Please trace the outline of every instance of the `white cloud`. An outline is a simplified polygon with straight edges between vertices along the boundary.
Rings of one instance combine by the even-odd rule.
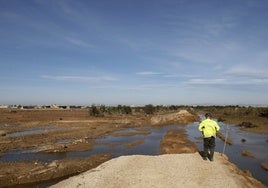
[[[169,74],[162,76],[165,78],[192,78],[199,77],[197,75],[185,74]]]
[[[191,79],[185,82],[186,84],[195,85],[212,85],[225,84],[229,84],[228,80],[224,79]]]
[[[107,76],[92,77],[78,76],[56,76],[45,75],[41,76],[41,78],[54,80],[61,81],[72,81],[85,82],[89,82],[106,81],[113,81],[117,80],[116,78]]]
[[[95,46],[91,44],[86,42],[79,39],[74,38],[70,37],[65,37],[65,41],[66,40],[70,43],[77,46],[81,47],[94,48]]]
[[[222,43],[221,42],[211,41],[207,39],[199,39],[194,38],[186,40],[185,40],[181,46],[177,48],[176,49],[176,53],[175,51],[174,55],[180,58],[182,58],[193,63],[212,64],[217,64],[220,62],[226,61],[228,62],[229,57],[233,55],[234,51],[232,48],[235,46],[234,43],[229,43],[227,44],[226,42]]]
[[[244,77],[253,78],[264,79],[268,78],[268,71],[264,70],[260,70],[252,68],[252,67],[237,66],[232,68],[231,68],[225,72],[225,74],[237,77]]]
[[[202,23],[203,25],[204,30],[204,34],[208,34],[211,35],[216,36],[216,37],[225,32],[226,32],[236,26],[235,19],[229,16],[226,16],[221,19],[223,20],[217,20],[217,22],[207,23]]]
[[[145,71],[143,72],[138,72],[135,74],[140,75],[146,75],[144,76],[149,75],[159,75],[163,74],[159,72]]]
[[[139,88],[143,89],[147,89],[160,88],[165,88],[178,87],[178,85],[174,84],[170,84],[167,83],[163,84],[144,84],[139,86]]]
[[[267,85],[268,83],[268,79],[251,79],[253,78],[246,79],[228,78],[220,79],[216,79],[210,78],[212,79],[191,79],[185,82],[184,83],[184,84],[191,85],[205,85],[218,86],[222,85],[227,86],[241,86],[262,85]]]

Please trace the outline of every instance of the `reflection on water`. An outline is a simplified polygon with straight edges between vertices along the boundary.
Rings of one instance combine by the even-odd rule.
[[[66,158],[67,154],[68,153],[46,153],[40,152],[36,153],[33,151],[36,151],[36,148],[33,148],[29,149],[20,149],[12,151],[6,152],[0,159],[0,161],[6,162],[25,161],[34,161],[32,160],[47,162]]]
[[[96,154],[111,153],[113,158],[118,157],[124,155],[159,155],[160,153],[160,142],[165,135],[168,130],[175,129],[179,129],[182,127],[180,126],[165,126],[167,127],[157,128],[147,127],[147,128],[151,133],[146,135],[120,136],[109,136],[102,138],[94,140],[97,144],[92,148],[92,150],[81,152],[69,152],[66,157],[87,157],[91,155]],[[136,141],[141,139],[145,139],[143,140],[145,141],[138,145],[136,145],[132,147],[126,147],[126,144]],[[130,128],[123,131],[119,131],[114,134],[115,135],[119,135],[119,133],[126,133],[135,132],[135,130]],[[108,143],[110,144],[105,144]]]
[[[124,155],[134,155],[138,154],[145,155],[160,155],[160,142],[167,132],[167,131],[177,129],[186,129],[190,140],[194,142],[201,151],[203,148],[203,141],[199,138],[202,136],[198,130],[198,122],[185,126],[175,125],[156,128],[150,127],[149,126],[145,128],[145,132],[150,132],[150,134],[140,134],[125,134],[129,136],[125,136],[121,133],[137,133],[137,130],[132,129],[132,128],[115,132],[115,134],[95,140],[96,144],[91,150],[80,152],[56,153],[33,153],[34,148],[26,150],[16,150],[5,153],[0,159],[0,161],[24,161],[37,160],[47,162],[54,160],[58,160],[70,157],[87,157],[94,154],[98,154],[111,153],[113,157],[116,157]],[[226,148],[225,153],[228,157],[230,161],[237,165],[241,170],[250,170],[253,176],[261,181],[268,186],[268,176],[266,171],[259,166],[263,162],[268,164],[267,138],[268,134],[259,134],[244,132],[233,126],[229,130],[229,138],[235,143],[232,145],[227,145]],[[224,143],[218,137],[216,140],[216,147],[215,151],[222,152]],[[254,154],[255,158],[243,157],[241,154],[242,150],[246,150]],[[132,147],[126,147],[126,144],[142,139],[145,141]],[[226,125],[222,123],[218,123],[221,127],[221,131],[225,136],[226,129]],[[246,142],[241,142],[242,138],[246,140]],[[66,140],[62,140],[63,144]]]
[[[181,126],[171,125],[173,126],[167,126],[158,128],[146,127],[146,131],[150,131],[150,134],[142,134],[138,135],[134,134],[133,136],[116,136],[122,133],[138,132],[131,128],[123,131],[119,131],[112,135],[95,140],[96,144],[91,150],[79,152],[57,153],[45,153],[41,152],[37,153],[32,153],[37,148],[24,149],[20,149],[8,152],[3,155],[0,159],[0,161],[10,162],[17,161],[26,161],[37,160],[47,162],[54,160],[58,160],[63,159],[67,157],[87,157],[94,154],[98,154],[111,153],[113,157],[116,157],[124,155],[132,155],[136,154],[147,155],[160,155],[160,142],[165,135],[168,130],[175,129],[181,129]],[[131,147],[125,147],[127,144],[144,138],[144,142],[138,145]]]

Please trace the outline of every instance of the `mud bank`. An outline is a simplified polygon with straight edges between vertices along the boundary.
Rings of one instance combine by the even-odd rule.
[[[45,181],[52,180],[64,177],[69,177],[75,175],[93,168],[110,159],[111,156],[107,154],[108,155],[96,155],[86,158],[72,158],[61,160],[57,160],[47,163],[38,161],[24,162],[11,162],[7,163],[3,162],[0,162],[1,169],[0,176],[0,187],[9,187],[17,185],[27,185],[31,186],[37,181]]]
[[[193,153],[198,151],[198,149],[194,143],[188,140],[188,135],[187,135],[185,130],[169,130],[165,136],[160,142],[161,154],[169,154],[188,153]]]

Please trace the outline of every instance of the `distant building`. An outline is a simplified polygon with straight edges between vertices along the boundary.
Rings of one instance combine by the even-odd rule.
[[[49,108],[54,109],[59,109],[59,105],[55,104],[53,104],[49,106],[51,107]]]

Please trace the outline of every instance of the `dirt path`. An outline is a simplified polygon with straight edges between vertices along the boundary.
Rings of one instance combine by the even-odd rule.
[[[235,188],[246,187],[250,188],[257,187],[265,187],[261,183],[240,170],[234,165],[227,160],[225,156],[221,156],[219,153],[215,153],[215,160],[212,162],[202,160],[201,156],[197,153],[191,154],[174,154],[155,156],[141,156],[143,155],[126,156],[120,157],[106,162],[94,169],[70,178],[52,186],[53,188],[68,187],[74,187],[117,188],[121,188],[126,187],[130,188],[151,187],[159,188],[166,187],[212,187],[223,188],[230,187]]]

